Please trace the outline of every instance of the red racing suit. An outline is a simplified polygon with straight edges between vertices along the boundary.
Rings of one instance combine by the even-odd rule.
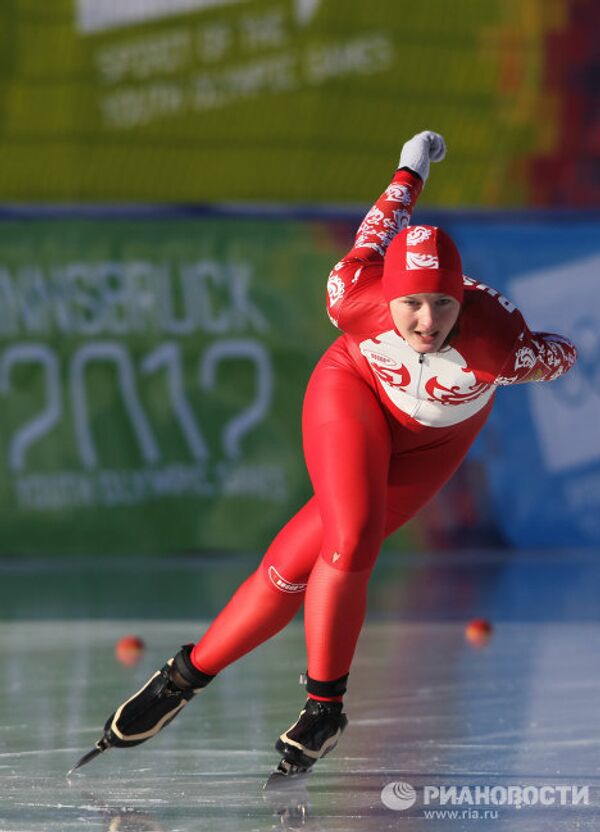
[[[423,355],[414,351],[396,331],[380,285],[386,248],[399,230],[408,224],[422,182],[409,172],[400,171],[360,225],[353,249],[333,268],[328,281],[328,311],[332,322],[344,332],[324,354],[313,373],[306,392],[303,413],[304,452],[315,495],[279,532],[258,568],[240,588],[194,649],[192,659],[199,669],[212,675],[280,630],[292,619],[304,600],[309,677],[335,692],[343,689],[365,613],[368,580],[383,538],[411,518],[443,485],[459,465],[488,416],[498,386],[529,381],[551,381],[569,369],[577,357],[573,344],[558,335],[530,332],[519,310],[496,291],[465,276],[465,295],[456,329],[441,351]]]
[[[384,252],[395,234],[407,225],[421,186],[420,180],[406,171],[397,171],[391,184],[366,216],[358,231],[354,247],[333,269],[328,279],[328,313],[332,322],[344,332],[346,347],[357,368],[377,393],[382,403],[399,422],[416,431],[429,427],[444,427],[466,420],[483,408],[493,396],[498,386],[531,381],[551,381],[567,371],[577,358],[573,343],[558,335],[531,332],[518,309],[494,289],[465,276],[465,295],[456,333],[444,349],[431,355],[418,355],[396,331],[381,286]]]

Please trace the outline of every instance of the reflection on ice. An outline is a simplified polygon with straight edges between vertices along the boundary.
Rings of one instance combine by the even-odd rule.
[[[600,625],[568,623],[536,624],[497,623],[493,639],[484,650],[475,651],[464,641],[462,624],[370,622],[361,639],[347,703],[350,725],[337,749],[290,791],[263,791],[262,785],[279,758],[272,745],[280,730],[295,716],[304,698],[296,678],[305,665],[302,628],[299,622],[227,671],[161,735],[137,749],[113,749],[66,779],[65,772],[95,742],[110,711],[181,643],[198,633],[198,623],[57,621],[4,623],[0,631],[0,829],[4,832],[158,832],[218,832],[303,828],[313,830],[423,830],[422,794],[426,784],[484,786],[576,784],[590,787],[589,805],[561,806],[500,807],[496,830],[596,829],[600,824],[600,730],[597,716],[600,661],[597,645]],[[114,661],[113,644],[125,630],[140,632],[149,647],[139,666],[126,669]],[[394,811],[382,804],[381,791],[390,782],[409,783],[418,795],[414,807]],[[463,822],[427,821],[427,829],[475,829],[472,816]]]

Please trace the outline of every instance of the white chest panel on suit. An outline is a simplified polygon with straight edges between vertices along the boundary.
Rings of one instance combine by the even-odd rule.
[[[360,350],[379,380],[386,395],[397,408],[421,424],[434,427],[447,427],[468,419],[483,408],[494,394],[495,387],[488,383],[478,381],[473,371],[468,368],[465,358],[454,347],[447,347],[437,353],[420,354],[413,349],[393,329],[358,344]]]

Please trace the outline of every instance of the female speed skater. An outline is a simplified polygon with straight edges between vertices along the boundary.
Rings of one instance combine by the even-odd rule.
[[[343,333],[323,354],[308,383],[303,410],[303,446],[314,495],[276,536],[255,572],[241,585],[198,643],[186,645],[108,718],[102,738],[78,766],[110,747],[131,747],[155,735],[224,668],[283,629],[303,605],[307,660],[306,702],[296,722],[279,736],[275,748],[283,755],[279,770],[283,775],[307,770],[336,744],[347,723],[342,702],[355,649],[365,614],[367,585],[383,539],[408,521],[450,478],[488,418],[498,386],[529,382],[551,381],[566,372],[577,359],[574,345],[559,335],[531,332],[518,309],[496,291],[463,274],[460,255],[454,242],[441,228],[425,225],[408,226],[411,214],[429,173],[430,163],[443,160],[446,145],[441,135],[426,130],[404,143],[395,177],[359,226],[353,249],[332,269],[327,286],[329,318]]]

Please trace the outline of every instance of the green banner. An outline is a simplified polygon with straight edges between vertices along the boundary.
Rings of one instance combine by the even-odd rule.
[[[424,194],[425,203],[439,205],[520,205],[529,201],[528,158],[552,156],[558,137],[556,96],[545,92],[546,38],[566,25],[568,1],[432,0],[421,2],[341,0],[51,0],[13,0],[0,7],[0,201],[256,201],[369,203],[395,164],[403,141],[425,127],[443,132],[449,144],[449,176],[433,176]]]
[[[300,418],[304,388],[315,361],[336,333],[327,320],[324,303],[326,277],[343,244],[331,224],[303,221],[219,218],[157,219],[62,219],[7,221],[0,224],[0,375],[2,442],[0,497],[3,553],[143,553],[208,549],[253,549],[263,546],[311,492],[301,451]]]

